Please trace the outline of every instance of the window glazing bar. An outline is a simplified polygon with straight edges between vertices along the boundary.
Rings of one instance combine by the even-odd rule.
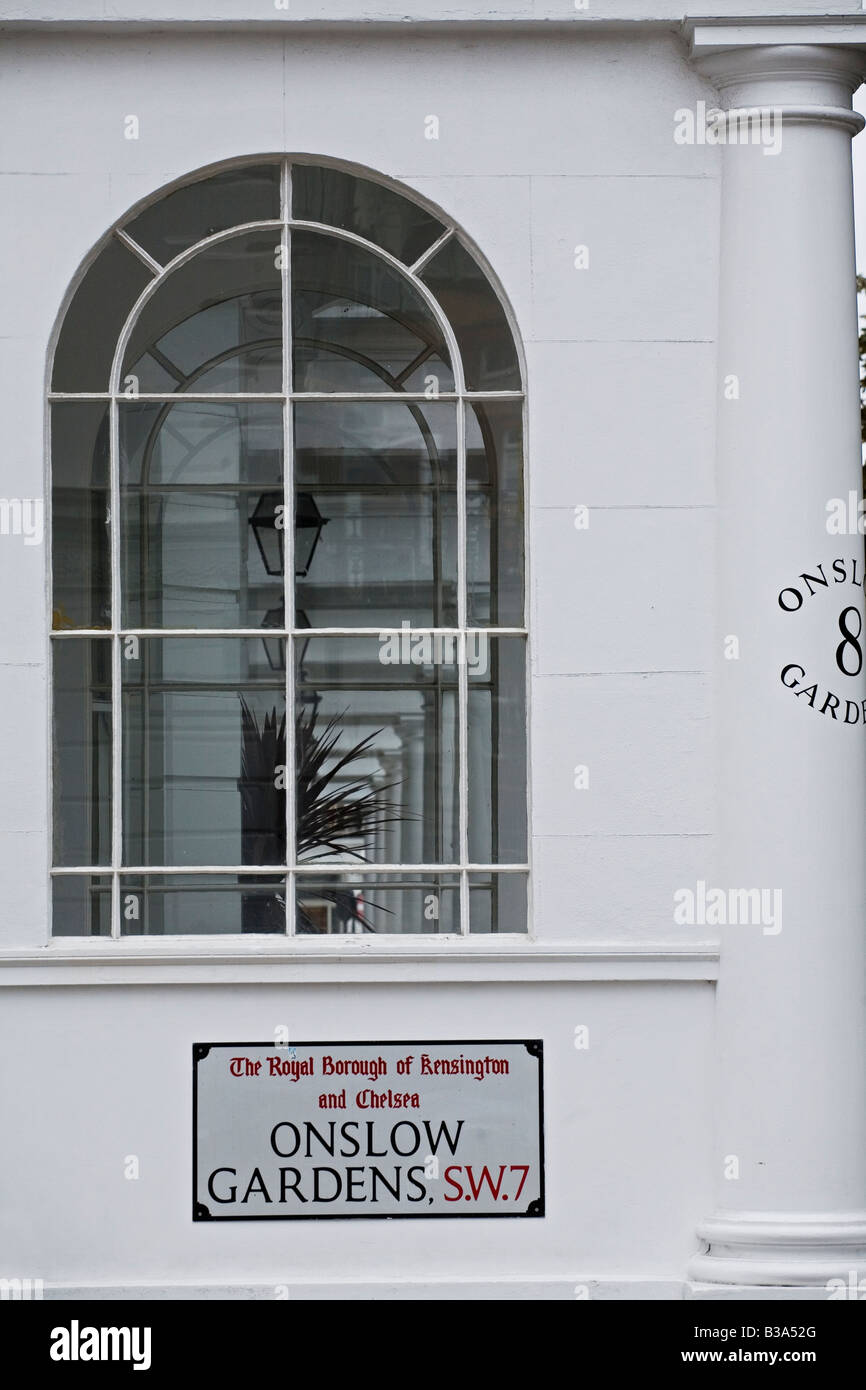
[[[114,235],[155,275],[160,275],[165,267],[157,261],[135,240],[120,228],[115,228]]]
[[[300,876],[393,875],[457,875],[462,871],[460,864],[428,864],[424,863],[384,864],[348,860],[332,861],[326,863],[297,861],[293,865],[281,864],[237,865],[120,865],[119,873],[128,877],[142,877],[168,875],[195,877],[209,875],[230,877],[239,876],[263,876],[284,877],[288,871]],[[467,864],[462,867],[467,873],[504,874],[528,873],[528,864]],[[111,866],[78,866],[74,867],[53,867],[50,872],[52,877],[99,875],[106,876],[112,872]]]
[[[417,275],[438,252],[454,235],[454,228],[450,227],[408,268],[413,275]]]
[[[111,698],[112,718],[112,765],[111,848],[112,858],[111,935],[116,940],[120,935],[120,886],[117,870],[122,858],[122,752],[121,639],[119,635],[121,620],[121,572],[119,546],[120,493],[118,419],[118,403],[112,400],[109,410],[110,513],[109,518],[111,590],[111,658],[112,680]]]
[[[283,542],[284,556],[284,619],[286,627],[285,695],[286,707],[285,731],[286,755],[285,833],[287,862],[290,866],[295,860],[296,822],[297,754],[295,732],[295,644],[291,635],[295,627],[294,436],[294,414],[290,395],[293,382],[291,209],[292,201],[292,164],[288,159],[283,163],[281,176],[282,246],[281,291],[282,319],[283,454],[284,522]],[[294,873],[289,869],[284,930],[290,937],[295,935],[296,917]]]

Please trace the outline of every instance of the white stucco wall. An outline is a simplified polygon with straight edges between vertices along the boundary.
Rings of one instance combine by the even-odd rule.
[[[34,966],[4,966],[2,1086],[9,1141],[5,1167],[14,1197],[3,1262],[58,1284],[334,1282],[450,1279],[551,1281],[563,1297],[579,1277],[681,1280],[708,1197],[708,1094],[714,952],[672,921],[673,889],[712,877],[714,824],[709,657],[713,592],[713,462],[718,263],[718,151],[673,143],[674,110],[712,97],[674,32],[468,35],[52,35],[6,32],[0,51],[0,379],[7,430],[0,458],[0,494],[40,498],[47,488],[43,444],[45,362],[53,326],[76,269],[109,224],[162,185],[213,161],[286,150],[352,161],[401,180],[444,209],[481,247],[512,306],[528,362],[531,607],[532,939],[525,960],[486,969],[475,940],[472,969],[392,954],[376,973],[368,960],[318,966],[314,984],[302,968],[263,967],[256,984],[228,962],[207,983],[138,966],[128,988],[105,966],[52,966],[51,981]],[[280,1021],[304,1038],[544,1036],[547,1050],[548,1221],[436,1224],[420,1242],[413,1223],[193,1227],[189,1215],[191,1041],[267,1037]],[[47,943],[47,605],[45,549],[5,536],[0,544],[0,755],[5,774],[0,809],[0,943],[11,953]],[[68,7],[64,17],[159,14],[160,9],[95,2]],[[123,1181],[123,1157],[141,1155],[142,1180]],[[574,1027],[591,1024],[591,1051],[574,1051]],[[0,18],[38,18],[39,6],[5,6]],[[590,790],[574,790],[574,765],[589,765]],[[139,116],[140,140],[124,139],[124,116]],[[424,116],[439,116],[440,140],[424,139]],[[590,269],[574,269],[574,246],[589,246]],[[574,507],[590,506],[589,530],[575,530]],[[601,963],[585,968],[581,947]]]
[[[285,149],[347,159],[399,178],[445,209],[478,242],[512,303],[528,361],[533,659],[533,827],[538,865],[538,935],[598,937],[599,911],[609,930],[639,937],[670,935],[669,897],[652,873],[628,874],[637,895],[611,912],[608,898],[614,864],[665,865],[673,883],[690,882],[705,859],[711,829],[707,666],[712,569],[713,345],[716,324],[718,195],[714,150],[673,143],[673,111],[708,94],[672,39],[406,41],[391,36],[360,44],[314,39],[275,45],[270,39],[27,39],[7,40],[3,92],[3,381],[15,423],[2,462],[4,496],[43,495],[43,382],[50,330],[77,267],[108,225],[162,184],[221,159]],[[3,940],[41,945],[46,922],[45,559],[42,549],[9,537],[0,550],[3,583],[17,598],[1,613],[4,696],[19,714],[3,731],[11,790],[0,813],[0,831],[13,873],[14,910],[3,914]],[[590,763],[590,792],[574,791],[573,766]],[[141,139],[124,140],[123,116],[139,115]],[[574,530],[574,507],[592,507],[589,530]],[[440,140],[424,139],[424,116],[439,115]],[[589,246],[590,270],[574,270],[573,248]]]
[[[580,8],[571,0],[454,0],[443,6],[424,0],[303,0],[193,0],[127,0],[5,0],[0,7],[0,20],[12,23],[100,23],[106,25],[125,23],[203,24],[226,23],[248,26],[259,24],[395,23],[514,23],[539,21],[590,25],[629,20],[638,21],[672,20],[680,23],[684,17],[712,17],[849,15],[861,11],[860,0],[749,0],[674,0],[581,0]]]
[[[356,988],[156,988],[6,992],[2,1026],[4,1055],[19,1059],[5,1122],[5,1170],[15,1174],[16,1202],[7,1217],[3,1265],[64,1286],[129,1284],[288,1285],[295,1291],[386,1282],[495,1282],[504,1276],[527,1291],[573,1299],[575,1281],[598,1277],[677,1281],[693,1248],[695,1215],[709,1199],[705,1182],[708,1105],[703,1082],[708,1060],[709,985],[484,986],[449,989],[403,983]],[[471,1018],[477,1036],[501,1037],[519,1012],[522,1031],[549,1039],[545,1083],[548,1116],[547,1219],[539,1221],[310,1221],[195,1224],[190,1219],[191,1141],[191,1042],[202,1037],[264,1037],[283,1021],[302,1037],[400,1037],[409,1017],[419,1038],[448,1034]],[[597,1053],[577,1054],[571,1044],[576,1020],[587,1023],[597,1039]],[[141,1163],[138,1181],[124,1180],[124,1160],[134,1153]],[[32,1096],[39,1092],[39,1119],[34,1123]]]

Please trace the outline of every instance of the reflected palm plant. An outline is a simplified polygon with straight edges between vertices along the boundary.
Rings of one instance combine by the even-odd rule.
[[[316,707],[306,711],[302,705],[295,714],[296,807],[297,858],[310,862],[340,855],[369,863],[362,848],[377,830],[405,818],[400,806],[383,795],[398,783],[373,788],[370,777],[351,770],[369,755],[380,728],[341,752],[338,747],[343,733],[340,716],[334,716],[321,726]],[[262,723],[241,695],[241,776],[238,782],[242,812],[242,851],[244,864],[286,864],[286,715],[278,716],[275,707],[266,713]],[[356,923],[368,931],[375,930],[360,910],[352,891],[326,886],[318,894],[320,900],[333,904],[341,924]],[[296,931],[307,934],[320,930],[299,900],[297,907]],[[249,913],[257,924],[243,929],[259,931],[283,930],[260,922],[261,913]],[[254,905],[263,909],[267,902]]]

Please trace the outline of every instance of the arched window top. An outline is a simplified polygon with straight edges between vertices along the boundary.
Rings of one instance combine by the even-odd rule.
[[[363,173],[314,162],[273,157],[206,172],[137,208],[112,229],[90,260],[63,315],[51,373],[54,935],[523,933],[527,931],[526,664],[522,373],[508,314],[481,259],[453,224],[406,192]]]
[[[517,350],[504,307],[486,270],[453,224],[433,214],[404,191],[330,165],[277,158],[204,174],[157,197],[119,222],[96,250],[66,310],[56,345],[51,382],[54,394],[130,392],[130,376],[136,393],[256,394],[358,392],[519,392],[523,386]],[[291,325],[282,325],[282,283],[288,275],[293,285]],[[284,345],[293,359],[283,365]]]

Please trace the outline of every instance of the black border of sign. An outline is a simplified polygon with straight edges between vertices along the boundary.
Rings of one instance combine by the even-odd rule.
[[[192,1219],[194,1223],[241,1221],[392,1220],[463,1220],[545,1218],[545,1192],[543,1040],[518,1038],[500,1039],[466,1039],[294,1040],[289,1044],[279,1045],[268,1042],[226,1042],[192,1043],[193,1076],[192,1081]],[[524,1212],[436,1212],[425,1216],[419,1213],[371,1214],[271,1215],[215,1216],[198,1200],[197,1181],[198,1062],[204,1059],[213,1048],[273,1048],[279,1052],[281,1046],[302,1047],[416,1047],[433,1045],[446,1046],[523,1046],[538,1060],[538,1106],[540,1174],[539,1197],[533,1200]]]

